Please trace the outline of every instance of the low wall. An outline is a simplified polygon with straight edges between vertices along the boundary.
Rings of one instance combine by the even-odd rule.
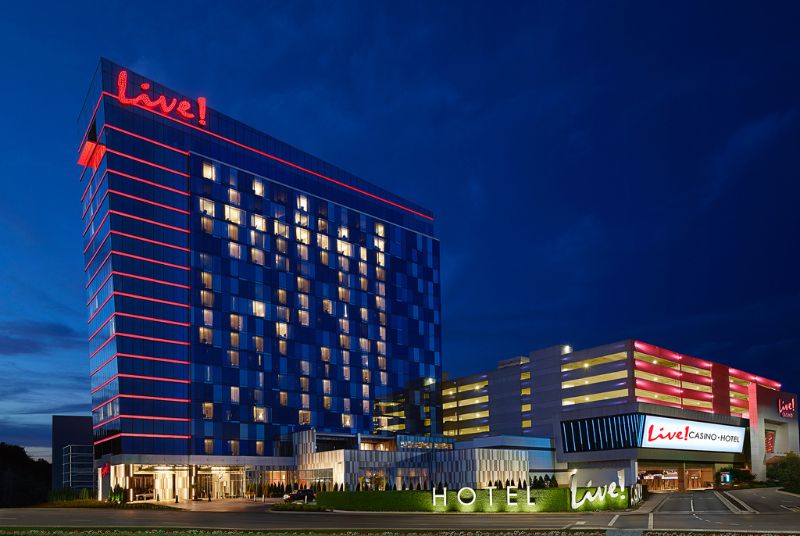
[[[626,509],[629,505],[629,490],[620,490],[616,498],[606,494],[602,497],[591,501],[583,501],[578,508],[572,509],[570,492],[569,488],[553,488],[549,489],[530,489],[530,505],[527,489],[517,489],[515,499],[512,495],[512,504],[508,504],[507,493],[504,489],[492,489],[490,502],[490,490],[484,489],[475,490],[475,500],[470,489],[461,492],[461,503],[458,499],[458,491],[447,490],[446,499],[441,494],[437,494],[435,506],[432,491],[384,491],[320,492],[317,496],[317,503],[321,506],[338,510],[361,511],[473,512],[554,512],[616,510]],[[578,488],[576,492],[578,502],[585,497],[587,491],[591,493],[597,492],[596,488]]]

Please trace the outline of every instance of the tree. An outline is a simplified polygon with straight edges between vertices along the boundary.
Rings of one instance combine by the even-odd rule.
[[[550,476],[550,487],[553,488],[557,488],[559,485],[557,480],[554,474]]]
[[[7,444],[3,442],[0,446],[0,507],[27,506],[47,501],[51,482],[51,464],[41,459],[36,461],[32,460],[21,446]]]
[[[795,453],[790,452],[780,461],[769,465],[767,468],[767,475],[768,479],[775,481],[789,492],[800,493],[800,457]]]

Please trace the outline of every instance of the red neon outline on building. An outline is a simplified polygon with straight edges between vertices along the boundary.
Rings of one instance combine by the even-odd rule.
[[[146,218],[141,217],[126,213],[115,210],[109,209],[107,213],[136,220],[141,222],[150,224],[189,234],[191,232],[187,229],[183,228],[160,222]]]
[[[117,352],[111,356],[103,363],[97,367],[90,373],[90,377],[96,374],[100,370],[106,366],[112,361],[117,358],[126,358],[153,361],[170,363],[184,365],[190,365],[189,361],[184,361],[175,359],[146,356]]]
[[[187,266],[184,266],[157,260],[114,250],[109,253],[114,254],[143,261],[166,266],[187,271],[191,269]]]
[[[178,212],[182,214],[189,215],[190,213],[189,211],[166,204],[160,203],[144,198],[116,190],[110,189],[108,191],[109,194],[114,194],[137,201],[154,206],[161,208]]]
[[[126,414],[122,415],[117,415],[93,426],[93,430],[116,420],[124,418],[129,419],[152,420],[157,420],[177,422],[190,422],[191,418],[175,417],[147,416],[143,415],[137,415]]]
[[[413,209],[371,193],[351,185],[306,168],[294,163],[276,156],[246,145],[221,135],[188,123],[138,104],[132,104],[132,105],[180,124],[204,133],[236,146],[255,153],[311,175],[333,183],[379,201],[414,214],[428,220],[433,221],[434,218]],[[103,90],[101,97],[108,96],[119,101],[118,96]]]
[[[189,384],[190,380],[179,379],[148,376],[131,374],[121,373],[115,374],[98,386],[90,391],[90,394],[94,394],[117,378],[122,378],[137,379],[153,381],[159,381],[173,383]]]
[[[162,246],[179,250],[186,252],[190,252],[189,248],[155,240],[131,234],[125,233],[119,231],[111,230],[110,234],[116,235],[137,240],[160,246]]]
[[[143,395],[122,394],[118,394],[92,408],[92,412],[100,408],[119,398],[137,399],[169,402],[182,403],[191,403],[190,399],[159,397]]]
[[[130,136],[173,151],[183,155],[187,156],[191,153],[188,152],[152,139],[146,137],[126,130],[116,126],[106,123],[103,128],[108,128]]]
[[[188,178],[191,176],[187,173],[183,172],[140,158],[113,149],[107,148],[106,152],[141,163],[147,165]]]
[[[129,179],[143,183],[155,187],[169,191],[188,197],[191,195],[187,192],[164,185],[145,179],[123,172],[114,169],[108,168],[108,173],[113,173]]]
[[[94,446],[120,437],[133,437],[156,438],[179,439],[190,439],[191,436],[185,435],[154,434],[130,433],[120,433],[94,442]]]

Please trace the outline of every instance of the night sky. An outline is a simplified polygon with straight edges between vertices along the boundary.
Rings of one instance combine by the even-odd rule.
[[[800,281],[798,275],[800,96],[800,2],[398,2],[174,3],[109,1],[93,4],[11,2],[0,17],[2,126],[0,132],[3,179],[0,186],[0,440],[32,447],[48,447],[50,414],[89,412],[86,321],[75,120],[101,54],[188,95],[206,95],[209,105],[433,210],[442,247],[443,357],[446,371],[455,376],[492,368],[498,360],[562,342],[581,348],[633,337],[691,355],[722,362],[781,381],[787,390],[800,391]]]

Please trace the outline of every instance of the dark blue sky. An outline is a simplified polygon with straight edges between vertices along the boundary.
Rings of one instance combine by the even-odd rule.
[[[190,95],[205,94],[211,106],[432,209],[442,244],[444,362],[451,375],[491,368],[498,359],[565,341],[579,348],[625,338],[638,338],[682,352],[726,363],[782,381],[789,390],[800,391],[800,285],[798,275],[800,96],[800,4],[789,2],[501,2],[174,3],[106,2],[93,4],[55,3],[28,9],[23,1],[8,4],[0,20],[3,178],[0,193],[0,439],[38,448],[49,445],[49,414],[88,410],[88,380],[75,119],[100,54]]]

